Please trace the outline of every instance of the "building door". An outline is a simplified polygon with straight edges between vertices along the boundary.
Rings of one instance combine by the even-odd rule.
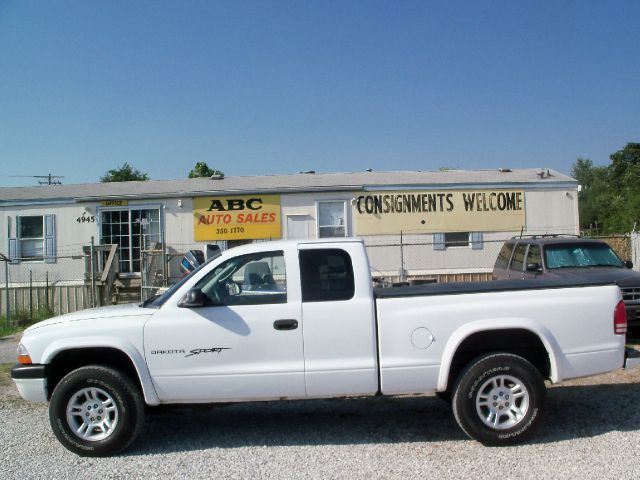
[[[309,239],[309,226],[311,218],[307,215],[288,215],[287,218],[287,239]]]
[[[100,217],[100,244],[117,244],[120,258],[120,273],[141,273],[142,254],[144,250],[153,248],[156,243],[161,241],[160,207],[148,208],[131,207],[124,209],[116,209],[102,210]]]

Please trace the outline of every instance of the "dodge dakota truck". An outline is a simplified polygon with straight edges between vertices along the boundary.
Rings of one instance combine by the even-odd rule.
[[[637,351],[625,349],[626,314],[618,286],[527,280],[374,289],[365,246],[360,239],[264,242],[230,249],[197,269],[163,294],[138,305],[120,305],[75,312],[41,322],[25,330],[18,349],[18,363],[10,373],[24,399],[49,403],[50,424],[58,440],[69,450],[83,456],[107,456],[128,447],[142,429],[146,406],[181,403],[230,402],[435,393],[450,400],[456,421],[467,435],[487,445],[509,445],[528,439],[544,415],[545,381],[555,382],[638,365]]]

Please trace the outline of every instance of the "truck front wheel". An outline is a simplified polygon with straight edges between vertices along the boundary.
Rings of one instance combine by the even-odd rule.
[[[114,454],[130,445],[142,429],[144,418],[144,402],[137,386],[126,376],[117,370],[101,366],[86,366],[73,371],[64,377],[56,387],[52,395],[49,407],[50,422],[54,433],[65,448],[81,456],[106,456]]]
[[[525,359],[517,355],[502,353],[493,353],[475,359],[461,374],[454,388],[452,404],[455,417],[459,425],[466,434],[486,445],[503,446],[522,442],[532,434],[540,421],[546,395],[546,391],[543,378],[535,367]]]

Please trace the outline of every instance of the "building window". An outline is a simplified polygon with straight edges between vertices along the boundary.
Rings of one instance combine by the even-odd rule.
[[[447,248],[464,247],[470,247],[474,250],[479,250],[483,249],[483,232],[450,232],[446,233],[435,233],[433,236],[433,250],[446,250]]]
[[[45,260],[48,264],[56,261],[55,232],[55,217],[52,213],[47,215],[19,216],[16,217],[17,230],[15,238],[9,238],[9,255],[12,262],[19,262],[20,260],[37,261]]]
[[[101,244],[117,244],[119,253],[121,273],[141,273],[142,251],[155,248],[156,243],[161,242],[160,227],[160,208],[130,208],[115,210],[103,210],[100,217],[101,221]]]
[[[18,220],[19,237],[21,258],[25,260],[40,260],[44,259],[44,216],[20,216]]]
[[[470,241],[470,232],[450,232],[444,234],[444,238],[445,248],[456,247],[469,247]]]
[[[318,202],[318,238],[341,237],[347,237],[346,220],[346,201],[326,201],[324,202]]]

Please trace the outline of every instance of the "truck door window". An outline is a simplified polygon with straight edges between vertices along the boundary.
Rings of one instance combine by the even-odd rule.
[[[213,305],[258,305],[263,304],[286,303],[287,299],[286,290],[286,278],[283,251],[245,255],[232,258],[222,263],[197,283],[195,287],[201,290]]]
[[[353,269],[351,259],[347,252],[337,249],[323,249],[319,250],[304,250],[299,253],[302,293],[302,302],[336,301],[347,300],[353,297],[355,290]]]
[[[526,246],[525,244],[518,244],[514,252],[512,261],[511,266],[511,270],[516,271],[522,271],[524,263]]]

